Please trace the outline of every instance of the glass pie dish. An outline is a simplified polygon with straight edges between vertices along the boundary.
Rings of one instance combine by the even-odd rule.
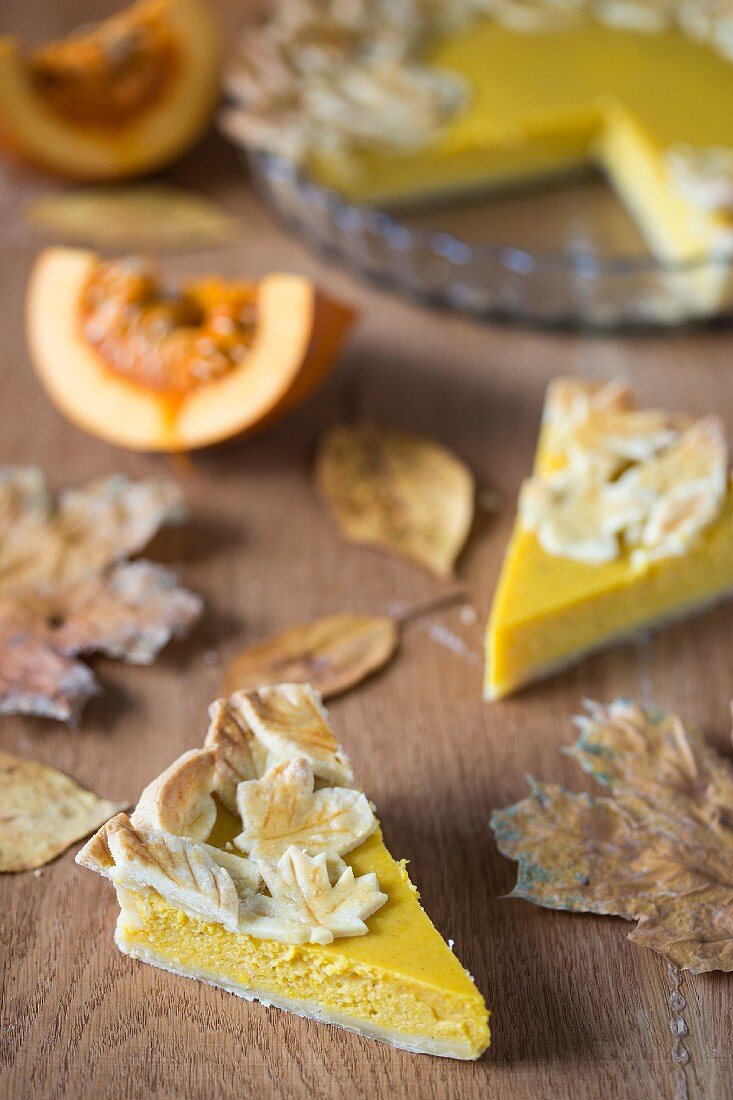
[[[664,265],[650,256],[632,222],[601,178],[588,172],[498,193],[471,196],[416,209],[381,210],[351,203],[337,192],[314,183],[293,161],[272,152],[251,151],[246,155],[256,187],[286,223],[313,247],[337,258],[355,271],[432,306],[445,307],[468,314],[536,324],[618,329],[633,327],[671,327],[733,315],[733,253]]]

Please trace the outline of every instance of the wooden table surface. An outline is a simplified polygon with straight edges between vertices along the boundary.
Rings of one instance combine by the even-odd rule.
[[[732,978],[679,975],[660,958],[625,941],[628,926],[619,920],[548,912],[502,896],[513,886],[514,866],[497,854],[487,824],[491,811],[524,795],[526,772],[580,787],[579,771],[557,751],[573,739],[570,719],[585,696],[608,700],[620,694],[680,711],[722,747],[728,746],[733,608],[721,609],[604,655],[500,705],[481,702],[482,631],[512,520],[514,496],[531,462],[544,388],[561,371],[603,379],[626,374],[646,399],[699,412],[718,410],[733,424],[732,334],[724,330],[620,338],[553,334],[485,324],[424,310],[361,283],[316,259],[278,227],[251,193],[234,154],[212,136],[168,175],[216,195],[246,220],[243,241],[224,254],[166,261],[170,273],[219,264],[226,272],[252,276],[277,268],[309,273],[361,309],[361,319],[332,378],[308,404],[258,438],[176,462],[118,451],[79,432],[52,409],[31,372],[22,331],[24,279],[39,245],[17,227],[17,202],[39,183],[5,167],[0,183],[2,225],[0,306],[0,462],[39,463],[59,486],[118,470],[138,477],[172,474],[182,482],[193,522],[156,540],[152,557],[180,563],[184,580],[206,598],[206,614],[186,644],[171,645],[149,670],[94,661],[106,693],[88,706],[79,730],[23,717],[0,720],[1,747],[58,766],[102,795],[134,802],[142,787],[181,751],[200,744],[225,661],[243,644],[297,621],[337,611],[377,612],[418,603],[451,588],[407,564],[343,544],[314,492],[310,473],[314,442],[325,427],[354,417],[425,433],[452,446],[507,503],[498,518],[479,517],[457,573],[478,616],[473,624],[456,608],[408,627],[393,666],[331,705],[332,720],[378,810],[393,854],[407,857],[427,910],[472,973],[493,1011],[493,1046],[476,1065],[408,1054],[153,970],[119,955],[111,940],[117,905],[108,884],[74,866],[72,850],[39,873],[4,876],[0,882],[1,957],[0,1096],[118,1100],[129,1097],[305,1097],[668,1098],[733,1096]],[[3,25],[42,38],[101,11],[95,0],[4,2]],[[677,988],[685,1001],[681,1011],[669,1005]]]

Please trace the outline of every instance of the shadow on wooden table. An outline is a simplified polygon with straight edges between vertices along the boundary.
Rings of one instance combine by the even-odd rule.
[[[410,871],[428,914],[447,939],[455,937],[455,952],[472,975],[491,1009],[492,1045],[485,1059],[497,1064],[599,1061],[610,1054],[609,1024],[603,994],[596,999],[591,953],[578,950],[584,927],[593,942],[600,928],[616,923],[620,949],[634,950],[623,945],[625,929],[621,921],[541,910],[520,899],[506,898],[514,883],[515,867],[498,853],[487,823],[490,803],[481,803],[463,811],[463,823],[452,813],[449,802],[439,808],[420,797],[401,804],[380,804],[380,815],[394,853],[410,852]],[[436,852],[451,853],[450,858],[436,859]],[[524,908],[519,921],[516,910]]]

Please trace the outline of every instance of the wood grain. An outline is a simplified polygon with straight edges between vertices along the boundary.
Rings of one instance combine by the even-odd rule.
[[[40,182],[5,167],[0,180],[2,239],[0,286],[0,462],[39,463],[59,485],[120,469],[138,477],[172,472],[181,481],[194,517],[191,525],[158,539],[152,556],[180,563],[186,583],[206,596],[207,613],[188,643],[171,646],[151,670],[95,662],[106,693],[90,705],[77,732],[38,720],[5,717],[0,724],[1,747],[60,767],[105,797],[134,801],[143,785],[183,750],[202,742],[207,702],[216,695],[224,662],[242,645],[296,622],[341,610],[374,613],[423,601],[449,588],[413,567],[343,543],[312,489],[309,465],[318,433],[343,419],[361,418],[434,436],[456,450],[508,503],[497,520],[481,516],[458,568],[478,617],[468,625],[456,607],[431,620],[466,643],[461,653],[425,622],[410,625],[393,666],[331,705],[332,720],[378,810],[393,853],[407,857],[426,907],[472,973],[493,1009],[494,1045],[478,1064],[458,1064],[403,1053],[166,975],[123,958],[112,944],[115,898],[106,884],[74,866],[71,852],[38,874],[0,879],[1,964],[0,1095],[5,1098],[126,1098],[355,1097],[628,1098],[731,1097],[733,981],[720,975],[679,979],[683,1025],[668,1004],[678,980],[661,959],[625,941],[628,927],[618,920],[546,912],[501,897],[513,884],[513,867],[496,853],[487,825],[491,810],[523,796],[526,772],[580,786],[576,768],[557,751],[574,737],[568,721],[586,695],[606,700],[622,694],[677,710],[725,747],[730,718],[732,609],[724,608],[588,661],[579,668],[499,705],[481,703],[481,632],[512,520],[512,501],[531,460],[544,387],[560,371],[605,378],[625,373],[648,400],[701,412],[717,408],[733,424],[732,336],[725,330],[620,338],[552,334],[486,325],[423,310],[364,285],[314,258],[275,224],[250,192],[235,155],[211,137],[169,175],[217,195],[246,220],[246,238],[235,249],[165,262],[171,274],[214,267],[252,277],[277,267],[315,275],[324,286],[358,305],[363,314],[336,373],[309,405],[255,440],[175,461],[123,453],[77,432],[48,403],[29,368],[22,330],[23,283],[38,245],[18,227],[18,205]],[[44,38],[102,10],[93,0],[27,0],[20,6],[4,0],[3,26]],[[670,1024],[688,1031],[678,1048]]]

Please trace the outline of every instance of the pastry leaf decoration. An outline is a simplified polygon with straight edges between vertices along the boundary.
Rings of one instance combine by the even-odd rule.
[[[638,922],[628,938],[662,954],[677,966],[698,973],[714,970],[733,971],[733,766],[694,731],[683,726],[678,717],[645,710],[624,700],[607,707],[589,703],[589,713],[576,720],[581,734],[568,753],[610,793],[603,797],[571,793],[560,786],[531,780],[531,794],[512,807],[493,813],[492,825],[500,851],[518,861],[518,877],[512,895],[545,907],[614,915]]]
[[[210,709],[211,723],[204,747],[186,752],[146,787],[131,818],[121,813],[103,826],[78,854],[75,861],[114,881],[125,906],[125,891],[146,896],[153,890],[188,916],[221,925],[229,931],[290,944],[329,943],[336,937],[366,934],[365,920],[388,900],[372,873],[357,878],[341,857],[367,840],[378,824],[366,795],[350,787],[329,785],[325,775],[352,778],[350,762],[332,734],[318,693],[309,685],[283,684],[215,701]],[[238,811],[243,829],[238,836],[235,815]]]
[[[387,550],[418,563],[440,577],[451,576],[457,558],[467,538],[473,519],[475,490],[473,477],[467,467],[447,449],[432,440],[394,431],[385,431],[367,425],[336,427],[326,434],[320,445],[316,467],[316,483],[328,503],[343,535],[352,542]]]
[[[240,695],[241,709],[257,739],[275,761],[302,758],[312,767],[315,776],[330,784],[338,786],[352,786],[354,781],[353,769],[330,729],[327,714],[311,684],[281,684]]]
[[[132,889],[151,888],[172,904],[201,919],[219,923],[231,931],[237,931],[240,899],[232,874],[212,857],[213,849],[185,838],[162,832],[137,830],[125,814],[119,814],[105,825],[104,839],[110,859],[108,866],[99,860],[93,846],[96,838],[77,856],[77,861],[104,874],[119,886]],[[221,852],[222,860],[235,858]],[[255,885],[260,876],[254,871]],[[244,867],[249,862],[240,858]]]
[[[237,805],[244,829],[234,840],[235,845],[253,859],[279,859],[292,844],[311,854],[330,853],[343,855],[362,843],[376,828],[376,819],[365,794],[349,788],[330,787],[314,790],[314,774],[311,765],[304,759],[295,759],[275,765],[260,780],[246,781],[240,784],[237,791]]]
[[[266,771],[267,751],[257,740],[242,711],[240,695],[235,694],[227,698],[216,699],[209,708],[210,723],[205,742],[205,747],[212,750],[215,756],[215,788],[224,805],[233,813],[237,811],[236,794],[239,782],[258,778]]]
[[[185,634],[202,609],[199,598],[178,585],[172,570],[143,561],[128,562],[127,557],[140,551],[163,525],[183,519],[182,501],[175,484],[165,481],[132,482],[121,476],[106,477],[51,497],[41,472],[34,468],[0,467],[0,713],[22,712],[39,714],[65,721],[74,721],[87,700],[99,690],[91,670],[76,656],[97,652],[132,663],[150,663],[171,637]]]
[[[327,857],[325,853],[312,857],[296,847],[289,847],[277,862],[258,860],[258,868],[270,895],[256,894],[245,903],[244,911],[279,922],[293,922],[310,928],[310,942],[328,944],[335,938],[365,935],[368,929],[364,921],[386,902],[387,896],[379,890],[376,874],[371,873],[355,878],[352,868],[346,867],[332,886],[329,878]]]
[[[535,533],[545,552],[589,564],[609,563],[628,551],[633,564],[641,569],[656,559],[681,554],[720,513],[728,487],[728,454],[722,422],[714,415],[695,421],[652,409],[638,409],[626,384],[616,381],[597,387],[571,379],[556,380],[549,391],[545,413],[546,462],[523,484],[518,509],[524,526]]]
[[[0,872],[18,872],[42,866],[59,855],[74,842],[96,829],[121,807],[86,790],[69,777],[56,769],[0,752]]]
[[[292,627],[244,649],[234,658],[227,672],[224,689],[228,693],[255,689],[264,684],[288,683],[309,683],[327,698],[348,690],[385,665],[394,654],[398,641],[398,626],[390,616],[370,616],[350,614],[337,614]]]
[[[176,762],[157,777],[143,790],[131,818],[134,828],[166,832],[178,836],[184,836],[195,841],[203,841],[207,839],[216,821],[217,809],[213,794],[215,783],[216,754],[210,750],[190,750],[180,756]]]

